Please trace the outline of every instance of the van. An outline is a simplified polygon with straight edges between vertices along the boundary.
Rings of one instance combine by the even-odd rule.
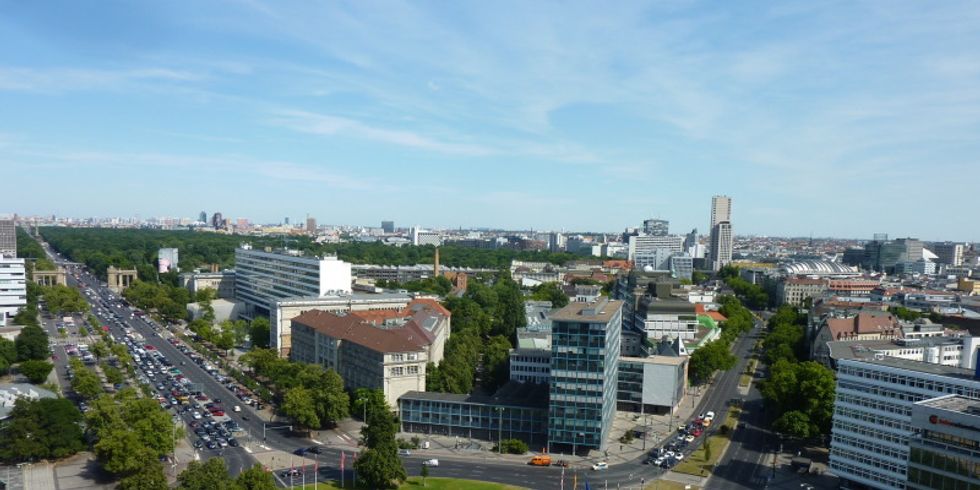
[[[233,411],[236,412],[241,412],[241,407],[239,405],[235,405],[233,408]]]
[[[528,464],[535,466],[550,466],[552,461],[551,457],[548,455],[539,455],[532,457]]]

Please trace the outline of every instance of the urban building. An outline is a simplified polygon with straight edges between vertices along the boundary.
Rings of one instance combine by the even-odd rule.
[[[289,359],[297,362],[314,363],[338,372],[349,390],[368,388],[382,390],[389,405],[395,408],[399,397],[410,391],[425,391],[426,363],[439,361],[430,357],[430,353],[442,354],[443,346],[449,335],[449,315],[442,307],[419,302],[410,319],[380,311],[366,312],[330,312],[318,310],[307,311],[292,319],[292,346]]]
[[[218,272],[201,272],[183,273],[179,275],[179,282],[181,286],[189,290],[192,295],[196,295],[199,292],[205,289],[214,289],[218,298],[227,299],[235,299],[235,282],[236,274],[234,270],[226,270]]]
[[[258,316],[269,316],[274,308],[274,301],[299,297],[319,297],[335,295],[349,295],[351,291],[352,277],[350,264],[331,256],[323,257],[305,257],[294,251],[255,250],[248,244],[236,249],[235,295],[237,300],[245,303],[245,314],[249,319]]]
[[[856,341],[834,341],[827,344],[832,368],[842,359],[870,359],[884,357],[890,357],[935,364],[973,369],[975,365],[976,348],[980,346],[980,337],[956,337],[942,335],[891,339]]]
[[[162,273],[179,270],[179,253],[177,248],[160,248],[158,252],[158,272]]]
[[[510,380],[518,382],[528,382],[542,384],[547,384],[550,379],[551,354],[550,345],[539,346],[545,342],[536,342],[530,338],[522,343],[519,338],[519,346],[511,351],[509,356]],[[530,345],[530,347],[521,347],[522,344]]]
[[[48,390],[32,384],[22,383],[4,383],[0,385],[0,420],[8,418],[16,403],[19,399],[32,400],[38,400],[44,398],[57,398],[58,395]]]
[[[435,277],[435,264],[399,265],[353,264],[351,268],[353,276],[357,279],[363,279],[392,281],[402,283],[420,280]],[[491,269],[483,269],[460,267],[448,267],[440,265],[440,273],[469,274],[476,274],[482,272],[496,272]]]
[[[931,250],[937,257],[937,263],[953,266],[959,266],[963,264],[964,247],[962,243],[945,242],[941,243],[936,243],[932,245]]]
[[[666,356],[654,355],[647,357],[620,357],[619,362],[619,369],[617,393],[618,408],[622,410],[650,414],[672,413],[673,409],[684,399],[689,356]]]
[[[11,319],[27,304],[27,280],[25,259],[0,255],[0,326],[6,326]]]
[[[198,221],[203,224],[207,224],[208,220],[207,218],[207,214],[205,211],[201,211],[198,218]]]
[[[669,270],[669,258],[675,254],[680,254],[683,250],[683,238],[679,236],[659,235],[638,235],[629,237],[628,259],[634,262],[634,267],[641,268],[650,265],[656,270]]]
[[[801,307],[807,299],[812,299],[824,293],[828,287],[828,281],[824,279],[820,279],[800,277],[788,277],[781,280],[777,288],[777,299],[780,305],[786,304]]]
[[[967,295],[971,296],[980,295],[980,279],[974,279],[960,278],[958,281],[957,288],[959,291],[967,293]]]
[[[509,382],[491,396],[479,394],[457,394],[411,391],[400,397],[397,405],[402,432],[436,434],[494,441],[506,439],[520,439],[535,449],[545,446],[548,433],[548,390],[546,386],[529,383]]]
[[[656,236],[667,236],[669,231],[669,220],[655,219],[651,218],[643,221],[643,232],[645,235]]]
[[[658,341],[663,338],[678,338],[682,340],[693,340],[698,337],[700,326],[696,311],[696,305],[680,298],[672,297],[672,283],[656,283],[655,287],[650,287],[637,304],[631,326],[631,330],[643,332],[648,340]]]
[[[731,199],[729,196],[717,195],[712,197],[710,224],[712,229],[717,225],[723,222],[731,222]]]
[[[381,226],[383,233],[387,234],[391,234],[394,233],[395,229],[394,221],[382,221]]]
[[[214,229],[221,229],[225,227],[227,221],[223,217],[222,213],[217,212],[212,215],[211,222],[211,227]]]
[[[888,240],[886,235],[880,235],[865,245],[864,252],[859,263],[864,269],[890,273],[895,273],[898,264],[913,263],[923,259],[923,242],[913,238],[907,238],[892,240]],[[851,253],[847,260],[853,260],[857,254]]]
[[[17,252],[16,229],[16,225],[13,220],[5,219],[0,219],[0,257],[16,257]]]
[[[571,303],[552,315],[551,377],[548,428],[548,444],[550,449],[556,446],[569,447],[574,451],[583,448],[605,450],[616,407],[617,382],[622,324],[622,302],[603,298],[593,303]]]
[[[721,222],[712,227],[710,241],[710,263],[713,271],[717,271],[731,262],[733,251],[733,234],[730,222]]]
[[[679,280],[692,280],[694,269],[694,258],[690,255],[686,253],[675,254],[670,257],[670,266],[669,268],[673,277]]]
[[[411,228],[411,237],[412,245],[419,246],[431,245],[436,246],[440,246],[442,243],[442,237],[438,232],[424,230],[416,226]]]
[[[912,407],[912,425],[917,432],[910,440],[910,446],[907,488],[916,490],[935,489],[959,489],[980,490],[980,400],[957,395],[946,395],[915,403]]]
[[[306,221],[306,231],[308,234],[315,235],[317,232],[317,222],[315,218],[307,216]]]
[[[804,260],[802,261],[795,261],[781,265],[779,269],[782,274],[790,276],[796,275],[803,276],[830,276],[835,277],[852,276],[856,276],[860,275],[860,271],[855,267],[835,262],[812,260]]]
[[[975,371],[960,368],[887,357],[876,359],[844,359],[838,364],[830,456],[830,469],[847,484],[882,489],[906,489],[910,478],[909,465],[910,447],[920,428],[914,422],[912,416],[917,402],[945,395],[957,395],[975,399],[980,398],[980,381]]]

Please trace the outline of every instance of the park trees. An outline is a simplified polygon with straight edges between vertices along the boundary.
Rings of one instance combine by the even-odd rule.
[[[719,370],[727,370],[732,368],[736,364],[737,360],[730,350],[729,344],[722,340],[715,340],[700,347],[691,354],[689,364],[689,379],[693,384],[698,385],[703,384],[708,381],[715,372]]]
[[[761,383],[760,391],[769,404],[776,412],[776,421],[773,427],[788,435],[803,438],[807,438],[830,433],[835,395],[835,380],[833,372],[819,363],[810,361],[799,363],[781,359],[770,366],[770,378]]]
[[[43,398],[38,400],[18,399],[9,417],[0,423],[0,440],[5,441],[0,446],[0,460],[15,462],[62,458],[72,455],[84,449],[81,426],[82,414],[71,401],[61,398]]]
[[[21,362],[18,366],[20,373],[27,377],[30,383],[39,384],[46,382],[48,376],[55,366],[51,363],[43,360],[29,360]]]
[[[155,400],[148,398],[139,398],[133,389],[124,389],[114,396],[106,394],[94,400],[89,411],[84,415],[89,435],[97,441],[94,446],[97,459],[103,468],[110,473],[126,477],[139,473],[142,468],[157,461],[159,457],[169,453],[173,450],[173,441],[182,437],[182,430],[174,426],[169,414],[158,406]]]
[[[368,448],[355,462],[354,466],[360,479],[369,488],[386,489],[395,488],[407,478],[404,468],[397,454],[397,444],[395,440],[395,435],[398,429],[398,421],[382,398],[381,403],[374,402],[367,405],[367,423],[362,429],[362,438]]]
[[[35,359],[39,360],[46,359],[51,355],[48,344],[49,340],[46,332],[41,327],[29,325],[24,327],[15,339],[15,348],[17,352],[17,357],[20,361]]]
[[[249,325],[249,335],[253,348],[268,348],[270,343],[270,323],[267,317],[256,317]]]
[[[70,383],[72,389],[80,396],[87,400],[91,400],[103,393],[101,380],[95,372],[87,367],[80,361],[76,358],[72,358],[69,364],[72,370],[73,376]]]
[[[534,287],[532,290],[531,299],[537,301],[547,301],[551,302],[553,307],[558,308],[566,306],[569,302],[569,297],[565,293],[557,282],[547,282]]]
[[[67,313],[84,313],[89,311],[89,304],[77,289],[63,285],[42,286],[42,294],[47,310],[56,315]]]

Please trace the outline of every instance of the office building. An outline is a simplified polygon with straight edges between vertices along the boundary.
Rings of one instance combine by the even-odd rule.
[[[683,250],[690,253],[692,248],[699,244],[698,237],[697,229],[695,228],[689,233],[685,236],[683,246]]]
[[[248,243],[236,249],[236,272],[235,281],[236,299],[245,304],[245,314],[249,319],[257,315],[269,316],[274,307],[274,301],[298,297],[318,297],[350,294],[352,280],[351,265],[332,256],[322,257],[305,257],[294,251],[254,250]]]
[[[912,425],[918,433],[911,438],[907,488],[916,490],[935,489],[959,489],[980,490],[980,400],[957,395],[947,395],[915,403],[912,408]]]
[[[592,303],[571,303],[552,315],[551,379],[548,430],[548,442],[551,453],[555,446],[573,449],[592,449],[605,450],[615,411],[622,322],[622,301],[603,299]]]
[[[777,298],[780,305],[784,305],[803,306],[806,300],[815,298],[827,291],[828,285],[828,280],[824,279],[817,279],[805,277],[788,277],[781,280],[777,287]]]
[[[387,234],[391,234],[394,233],[395,227],[394,222],[392,221],[382,221],[381,226],[383,233]]]
[[[963,264],[963,258],[964,248],[962,243],[945,242],[943,243],[936,243],[931,247],[937,258],[937,263],[953,266],[959,266]]]
[[[560,252],[565,250],[566,246],[566,237],[562,233],[554,232],[548,235],[548,247],[549,251],[555,253]]]
[[[359,388],[377,389],[382,391],[389,406],[395,407],[399,397],[410,391],[425,391],[426,364],[428,360],[427,349],[427,337],[416,323],[410,322],[398,327],[380,326],[351,314],[338,314],[312,309],[292,319],[292,347],[289,358],[295,362],[314,363],[338,372],[348,390],[353,391]]]
[[[15,222],[12,220],[4,219],[0,219],[0,257],[16,257],[17,247]]]
[[[411,235],[412,245],[419,246],[429,245],[438,246],[442,244],[442,236],[436,232],[424,230],[416,226],[411,228]]]
[[[648,219],[643,221],[643,233],[647,235],[656,236],[667,236],[669,231],[669,221],[661,219]]]
[[[670,266],[669,268],[673,277],[679,280],[692,280],[694,269],[694,258],[690,255],[686,253],[672,255],[669,260]]]
[[[306,221],[306,231],[308,234],[315,235],[317,231],[317,223],[315,218],[307,216]]]
[[[206,289],[213,289],[218,298],[227,299],[235,299],[235,270],[226,270],[218,272],[203,272],[183,273],[179,275],[179,282],[181,286],[189,290],[192,295],[196,295],[200,291]]]
[[[217,212],[212,215],[211,223],[211,227],[215,229],[220,229],[225,227],[226,222],[221,212]]]
[[[207,224],[208,220],[207,218],[207,214],[205,211],[201,211],[198,218],[198,221],[203,224]]]
[[[25,259],[0,255],[0,326],[6,326],[11,319],[27,304],[27,281]]]
[[[712,197],[711,212],[711,218],[710,225],[712,229],[721,222],[731,222],[731,199],[729,196],[717,195]]]
[[[910,446],[919,429],[912,419],[915,403],[940,396],[953,394],[970,398],[980,398],[980,382],[975,371],[955,367],[884,357],[880,359],[842,359],[838,365],[830,457],[830,469],[845,482],[880,489],[904,489],[908,487]]]
[[[647,357],[621,357],[619,361],[619,374],[617,380],[617,402],[620,410],[653,414],[670,413],[684,399],[689,356],[666,356],[654,355]]]
[[[717,271],[731,262],[733,251],[733,241],[732,228],[730,222],[721,222],[714,226],[711,233],[710,254],[710,263],[713,271]]]
[[[683,250],[683,238],[679,236],[656,235],[629,236],[628,259],[634,262],[634,266],[641,269],[649,264],[654,270],[669,270],[669,259],[671,255],[680,254]]]
[[[158,272],[162,273],[179,270],[179,254],[177,248],[161,248],[158,252]]]

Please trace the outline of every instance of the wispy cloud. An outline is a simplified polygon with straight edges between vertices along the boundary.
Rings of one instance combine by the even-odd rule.
[[[112,89],[129,83],[154,81],[159,82],[188,82],[201,80],[204,76],[191,72],[166,68],[142,68],[111,70],[99,69],[55,68],[46,69],[17,67],[0,67],[0,91],[17,91],[47,93],[60,93],[74,91],[100,89]]]

